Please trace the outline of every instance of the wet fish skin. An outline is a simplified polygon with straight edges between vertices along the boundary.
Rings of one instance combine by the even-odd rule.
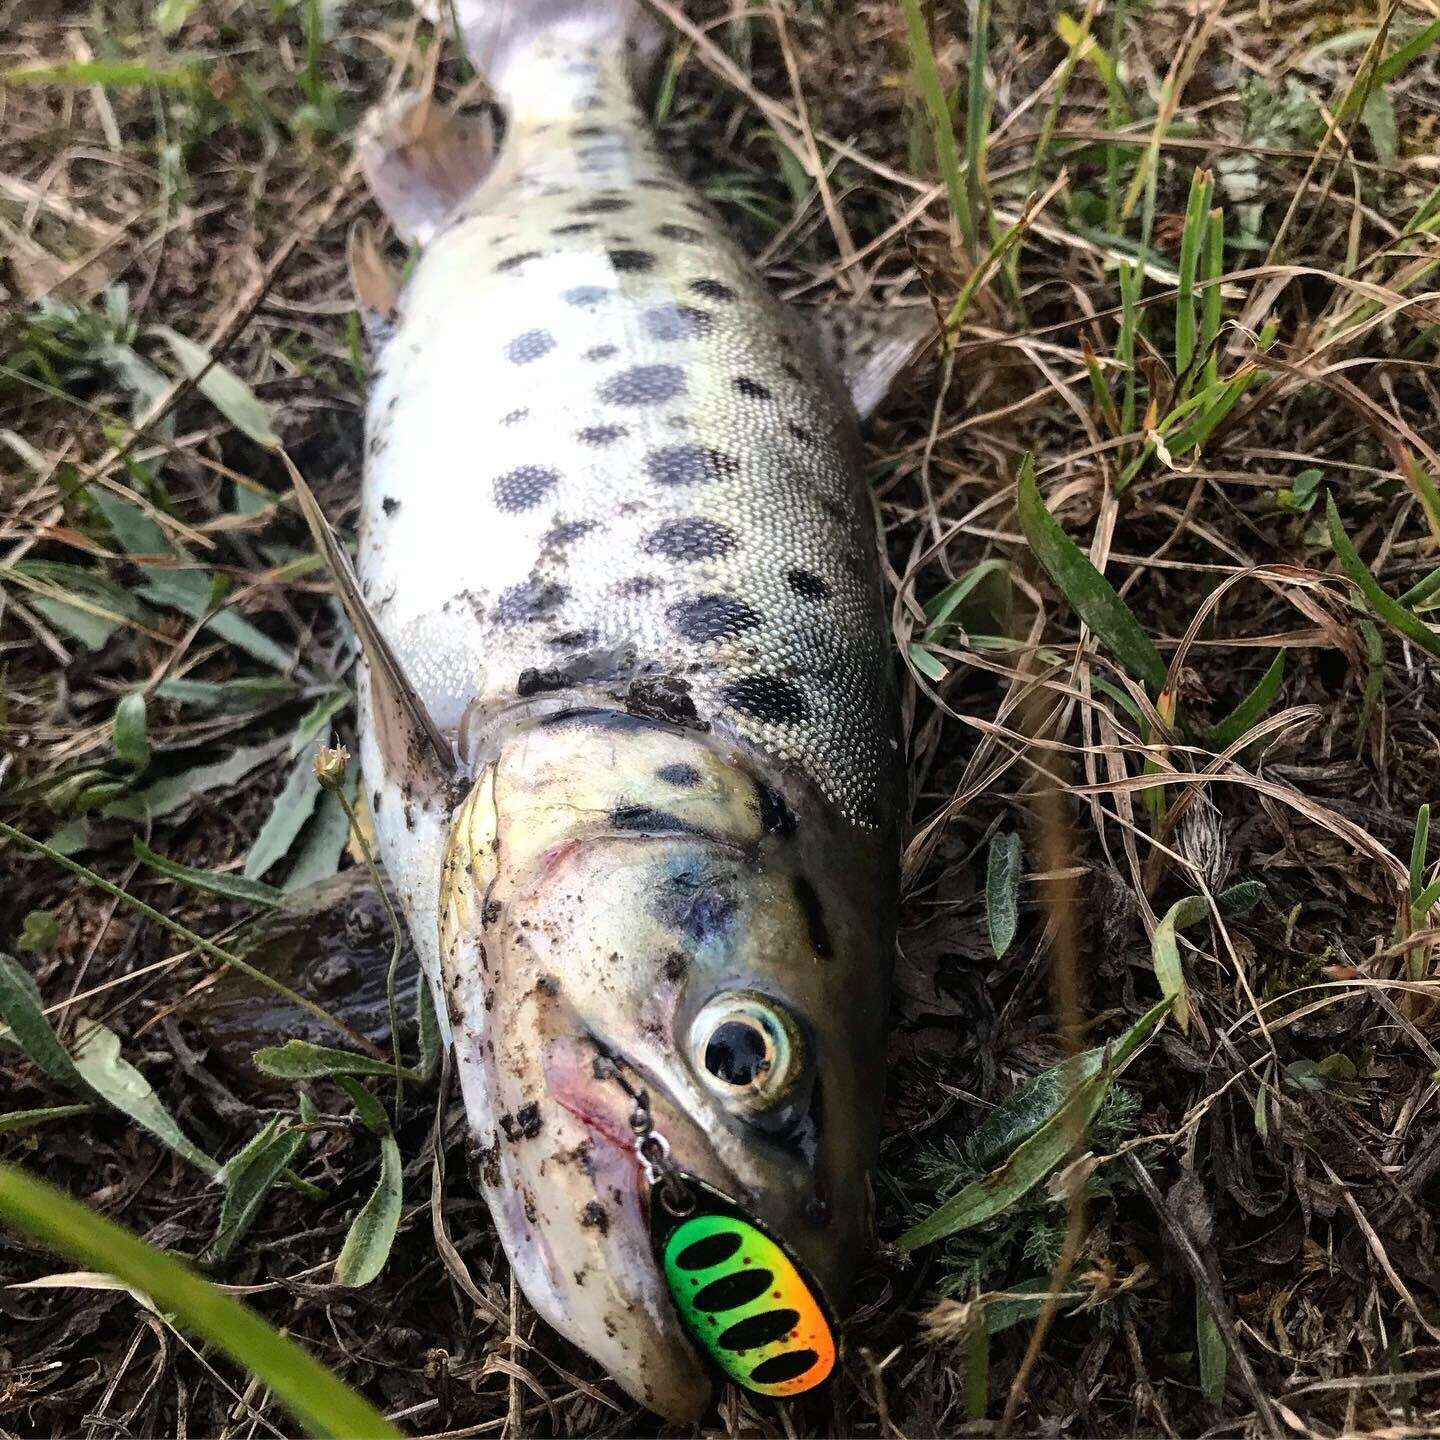
[[[437,774],[373,677],[361,687],[362,752],[380,848],[429,973],[440,979],[474,1137],[474,1169],[522,1286],[535,1307],[647,1405],[679,1421],[704,1408],[710,1381],[681,1331],[654,1261],[624,1092],[594,1074],[596,1053],[616,1055],[643,1087],[678,1163],[747,1205],[792,1245],[839,1304],[867,1229],[865,1178],[877,1131],[897,872],[898,730],[872,523],[851,403],[800,322],[774,299],[703,203],[665,164],[634,101],[612,22],[626,7],[546,0],[531,13],[557,28],[511,37],[497,74],[510,123],[498,165],[429,240],[406,287],[370,396],[359,569],[368,605],[430,717],[457,746],[460,783]],[[715,1083],[706,1036],[750,1005],[778,1047],[763,1099]],[[485,14],[470,9],[472,52]]]

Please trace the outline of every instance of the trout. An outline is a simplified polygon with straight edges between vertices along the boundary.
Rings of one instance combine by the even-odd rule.
[[[695,1419],[710,1402],[715,1367],[762,1393],[788,1394],[824,1377],[834,1359],[823,1316],[839,1314],[870,1227],[866,1173],[876,1149],[896,904],[902,771],[895,681],[858,425],[915,345],[917,312],[832,325],[849,349],[826,353],[811,322],[776,300],[698,194],[678,178],[650,135],[633,88],[659,39],[643,8],[621,0],[458,0],[462,36],[506,117],[498,155],[487,120],[444,115],[428,100],[402,96],[368,120],[359,148],[372,191],[419,256],[402,288],[363,242],[351,251],[356,286],[379,344],[369,402],[358,565],[345,598],[361,637],[360,754],[378,843],[448,1032],[471,1129],[472,1169],[522,1291],[536,1310],[640,1402],[676,1423]],[[679,1201],[725,1212],[690,1221],[705,1243],[661,1243],[687,1211]]]

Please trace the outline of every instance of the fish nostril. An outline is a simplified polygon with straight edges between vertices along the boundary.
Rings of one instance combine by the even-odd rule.
[[[751,1086],[768,1069],[771,1062],[767,1038],[756,1024],[730,1019],[717,1026],[707,1041],[704,1056],[705,1067],[710,1073],[728,1084],[736,1086]]]

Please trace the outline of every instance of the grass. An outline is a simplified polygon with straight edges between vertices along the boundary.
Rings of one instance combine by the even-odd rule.
[[[687,26],[662,88],[665,144],[788,298],[931,306],[945,346],[908,376],[868,437],[905,684],[911,788],[884,1147],[874,1183],[878,1237],[836,1385],[789,1411],[731,1393],[710,1428],[742,1434],[1433,1434],[1440,1419],[1435,1160],[1440,871],[1429,823],[1437,788],[1440,561],[1440,194],[1435,167],[1440,28],[1433,6],[895,3],[785,6],[803,118],[770,12],[665,3]],[[415,1007],[409,955],[391,995],[392,931],[350,833],[356,767],[332,791],[313,779],[316,745],[352,741],[351,642],[284,464],[293,459],[347,539],[353,532],[363,381],[344,276],[346,231],[369,207],[349,164],[348,127],[369,102],[428,73],[434,32],[408,5],[122,0],[95,14],[0,3],[0,454],[0,951],[0,1001],[22,1049],[0,1043],[0,1153],[229,1285],[410,1434],[655,1434],[597,1370],[513,1302],[502,1255],[469,1181],[456,1098],[439,1082],[433,1016]],[[64,1284],[7,1292],[0,1427],[27,1432],[285,1433],[281,1400],[125,1294]],[[54,1275],[47,1250],[0,1227],[0,1285]],[[235,969],[259,968],[356,1032],[346,1037]],[[472,81],[449,43],[436,71],[446,99]]]

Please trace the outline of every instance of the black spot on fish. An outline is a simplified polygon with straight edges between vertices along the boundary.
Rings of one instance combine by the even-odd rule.
[[[571,132],[573,137],[579,139],[590,139],[602,137],[607,134],[606,127],[595,124],[582,124],[574,127]]]
[[[503,624],[535,623],[551,615],[567,598],[568,592],[564,586],[551,581],[530,580],[508,588],[501,593],[496,603],[495,618]]]
[[[558,521],[543,537],[542,543],[548,546],[563,547],[571,543],[595,528],[595,522],[588,520]]]
[[[800,597],[811,600],[823,600],[829,598],[832,592],[829,584],[822,578],[810,571],[800,568],[792,568],[787,572],[786,581],[791,591]]]
[[[664,523],[644,538],[643,547],[648,554],[659,555],[676,561],[691,562],[723,556],[735,548],[738,539],[730,527],[707,517],[688,517]]]
[[[799,1321],[798,1311],[788,1308],[778,1308],[742,1319],[722,1332],[715,1343],[722,1348],[742,1353],[751,1349],[766,1345],[788,1334]]]
[[[780,792],[762,784],[758,791],[758,805],[761,822],[767,832],[786,838],[794,834],[798,826],[797,819]]]
[[[551,468],[533,465],[524,465],[497,478],[494,482],[494,496],[497,507],[506,512],[514,513],[534,508],[559,481],[559,473]]]
[[[688,864],[667,876],[654,904],[654,913],[661,922],[681,933],[696,946],[718,938],[730,927],[739,907],[729,877],[710,873],[697,863],[693,865]]]
[[[500,1124],[507,1140],[515,1142],[521,1139],[532,1139],[538,1135],[542,1127],[542,1116],[537,1102],[529,1102],[513,1114],[505,1114],[500,1117]]]
[[[657,777],[664,782],[682,788],[692,788],[700,784],[701,774],[695,766],[682,762],[675,762],[659,768],[656,772]]]
[[[760,615],[745,602],[725,595],[711,593],[699,595],[676,603],[669,608],[668,614],[682,636],[695,644],[734,638],[746,630],[755,628],[760,622]]]
[[[772,393],[766,386],[746,376],[739,376],[734,379],[733,384],[737,392],[746,397],[761,400],[768,400],[772,399]]]
[[[583,358],[588,361],[597,362],[611,358],[618,353],[618,347],[612,344],[605,344],[593,347],[584,352]]]
[[[803,373],[798,366],[791,361],[786,360],[781,362],[782,368],[790,378],[798,383],[804,383],[805,377]]]
[[[655,483],[666,486],[680,486],[708,482],[737,472],[738,465],[734,458],[716,449],[691,443],[683,443],[659,448],[647,454],[645,464],[648,475]]]
[[[629,406],[638,406],[660,404],[683,393],[685,389],[684,371],[676,365],[657,364],[632,367],[609,378],[598,387],[597,396],[605,403]]]
[[[557,236],[566,236],[590,232],[597,228],[595,222],[574,222],[555,227],[551,233]]]
[[[629,433],[625,426],[611,425],[600,425],[582,428],[577,434],[577,438],[584,444],[599,447],[611,444],[616,440],[625,437]]]
[[[666,223],[657,227],[656,233],[663,238],[677,242],[692,243],[703,241],[705,237],[702,232],[691,227],[670,223]]]
[[[664,342],[679,341],[702,337],[714,328],[714,319],[708,312],[689,306],[663,305],[648,311],[642,317],[642,326],[648,338]]]
[[[570,688],[575,682],[575,677],[570,671],[560,668],[549,668],[527,667],[517,676],[516,695],[520,698],[526,698],[536,694],[560,691]]]
[[[504,426],[509,427],[522,421],[528,417],[529,413],[528,408],[519,408],[506,413],[501,419],[500,423]]]
[[[608,1233],[609,1225],[609,1217],[603,1206],[597,1200],[589,1200],[582,1208],[580,1214],[581,1227],[596,1229],[602,1236]]]
[[[566,303],[579,308],[590,309],[609,298],[613,292],[605,287],[587,285],[572,288],[564,292],[562,297]]]
[[[624,212],[630,208],[630,202],[623,198],[611,196],[600,196],[582,202],[572,207],[572,213],[579,215],[587,215]]]
[[[571,630],[552,635],[547,640],[547,645],[553,649],[579,649],[591,644],[598,638],[596,632],[588,630]]]
[[[400,507],[401,502],[393,497],[387,496],[382,499],[382,507],[383,513],[387,516],[392,516]]]
[[[540,251],[527,251],[518,253],[496,263],[494,269],[496,273],[507,273],[515,270],[532,260],[540,258]]]
[[[655,256],[649,252],[636,249],[612,249],[607,252],[610,262],[616,271],[623,273],[645,273],[655,266]]]
[[[691,281],[689,287],[692,292],[712,300],[723,302],[733,302],[737,297],[736,292],[726,284],[710,278],[702,278]]]
[[[635,597],[646,595],[662,587],[662,583],[657,577],[640,575],[626,578],[615,583],[612,588],[617,595]]]
[[[554,337],[544,330],[533,330],[524,333],[510,341],[505,350],[507,358],[513,363],[519,365],[527,364],[539,359],[555,348]]]
[[[725,701],[733,708],[760,721],[777,724],[797,724],[809,718],[809,706],[800,690],[791,682],[778,676],[760,673],[740,677],[725,688]]]
[[[709,729],[700,720],[686,681],[672,676],[647,676],[633,680],[627,690],[625,704],[627,713],[633,717],[694,728]]]
[[[793,882],[795,894],[804,914],[812,948],[819,957],[828,959],[833,954],[831,941],[819,897],[812,883],[804,875],[796,875]]]
[[[793,436],[805,443],[813,443],[815,439],[814,432],[808,427],[798,422],[789,421],[788,428]]]
[[[755,1366],[749,1373],[749,1380],[762,1385],[773,1385],[796,1379],[807,1372],[819,1359],[818,1353],[808,1347],[795,1350],[790,1350],[768,1357]]]
[[[641,188],[656,190],[676,192],[684,188],[672,180],[653,177],[646,177],[636,180],[636,185]]]
[[[611,814],[611,823],[618,830],[626,832],[663,834],[690,831],[693,827],[688,826],[678,816],[647,806],[635,804],[616,807]]]

